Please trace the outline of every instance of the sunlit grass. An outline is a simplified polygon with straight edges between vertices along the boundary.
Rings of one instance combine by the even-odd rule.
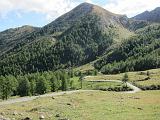
[[[127,72],[127,73],[129,77],[129,82],[135,82],[137,84],[145,86],[156,85],[160,85],[160,69],[153,69],[151,70],[144,71],[132,72]],[[85,80],[122,80],[124,73],[120,73],[120,74],[107,75],[103,75],[91,76],[85,78]],[[150,75],[149,74],[150,79],[148,80],[144,80],[148,77],[147,75],[147,71],[149,71]]]
[[[45,116],[46,120],[56,120],[60,118],[67,118],[73,120],[108,120],[106,119],[113,120],[117,120],[115,119],[122,120],[158,120],[160,117],[160,92],[158,91],[149,91],[141,92],[133,94],[129,94],[121,93],[96,91],[94,92],[88,92],[76,93],[68,95],[57,96],[53,99],[52,97],[42,98],[37,99],[32,101],[13,104],[9,105],[5,105],[1,107],[0,112],[0,113],[3,112],[5,117],[15,118],[16,120],[27,117],[28,116],[35,120],[38,120],[40,114],[43,114]],[[58,114],[61,116],[59,118],[55,118],[56,114]],[[14,110],[15,111],[19,114],[17,115],[13,115]]]

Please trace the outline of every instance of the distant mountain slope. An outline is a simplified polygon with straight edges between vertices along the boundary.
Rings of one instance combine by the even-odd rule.
[[[17,44],[21,42],[23,38],[39,29],[40,28],[28,26],[24,26],[17,28],[13,29],[9,29],[2,32],[0,32],[0,55],[4,52],[9,50],[10,49],[11,49]]]
[[[96,60],[95,67],[100,70],[101,70],[102,73],[106,73],[106,74],[123,72],[128,71],[135,71],[151,69],[160,67],[160,24],[154,24],[141,29],[140,29],[136,31],[137,35],[134,36],[125,41],[119,46],[116,47],[109,51],[97,61]]]
[[[117,47],[120,43],[136,33],[135,32],[137,29],[142,28],[148,25],[147,22],[128,19],[126,16],[114,14],[98,6],[91,4],[87,3],[83,3],[78,6],[69,12],[56,19],[56,20],[45,26],[41,28],[36,29],[31,32],[27,34],[23,34],[16,38],[9,41],[18,41],[14,46],[1,56],[0,65],[0,75],[11,74],[17,75],[18,74],[23,74],[40,71],[54,70],[83,65],[87,63],[97,59],[97,57],[101,56],[114,47]],[[6,38],[2,36],[4,42]],[[9,46],[4,46],[6,50]]]
[[[157,8],[149,12],[150,11],[146,11],[140,14],[135,16],[136,17],[132,17],[136,20],[142,20],[152,22],[160,22],[160,7],[157,7]]]

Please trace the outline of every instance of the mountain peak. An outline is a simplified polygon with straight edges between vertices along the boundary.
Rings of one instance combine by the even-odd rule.
[[[90,12],[101,14],[104,13],[108,13],[106,14],[117,16],[117,15],[120,16],[117,14],[115,14],[97,5],[95,5],[91,3],[83,2],[85,3],[82,3],[75,8],[75,9],[82,8],[86,8],[90,9]]]
[[[160,7],[155,8],[154,10],[150,11],[146,11],[142,13],[137,15],[134,17],[133,18],[137,20],[142,20],[152,22],[160,22]]]
[[[93,6],[95,5],[87,2],[84,2],[79,5],[77,6]]]
[[[85,2],[81,4],[76,7],[69,12],[61,16],[54,21],[49,24],[45,26],[44,25],[44,30],[45,28],[47,33],[51,33],[54,32],[54,28],[55,30],[58,25],[59,28],[61,32],[62,29],[62,31],[66,29],[67,29],[77,21],[79,21],[80,18],[86,15],[91,12],[94,5],[86,2]],[[48,31],[47,29],[49,28],[50,30]],[[63,22],[63,26],[62,24]]]
[[[104,28],[106,28],[111,25],[115,26],[119,25],[120,26],[122,25],[121,20],[122,16],[124,19],[123,15],[115,14],[107,10],[102,7],[90,3],[84,2],[73,9],[69,12],[61,16],[54,21],[47,25],[42,28],[45,33],[50,34],[61,31],[61,33],[66,30],[68,29],[83,18],[87,18],[86,17],[91,15],[92,16],[97,16],[95,17],[99,18],[99,24]],[[126,16],[125,18],[127,19]]]

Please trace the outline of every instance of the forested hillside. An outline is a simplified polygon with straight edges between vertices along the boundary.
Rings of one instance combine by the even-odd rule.
[[[0,98],[6,99],[10,96],[18,95],[25,96],[43,94],[60,90],[65,91],[67,90],[80,89],[73,86],[73,81],[81,82],[81,89],[82,87],[82,82],[85,75],[95,75],[103,73],[106,74],[115,74],[123,72],[146,70],[156,68],[160,68],[160,23],[154,23],[155,21],[130,19],[127,16],[115,14],[104,9],[98,6],[87,3],[83,3],[78,6],[69,12],[56,19],[56,20],[45,26],[40,28],[28,26],[18,27],[20,28],[10,29],[0,32]],[[159,89],[158,85],[147,89]],[[129,79],[126,73],[126,80]],[[84,71],[82,70],[84,66],[86,67]],[[124,90],[129,90],[127,86]],[[79,66],[79,69],[73,69]],[[148,74],[147,80],[150,79]],[[118,87],[119,91],[122,88]],[[146,80],[145,78],[140,80]],[[88,83],[86,86],[90,86]]]
[[[59,69],[67,69],[73,67],[80,66],[98,59],[99,60],[95,63],[95,67],[100,70],[104,73],[113,73],[122,72],[130,70],[143,70],[158,67],[159,63],[157,59],[159,54],[159,24],[155,25],[150,23],[146,21],[141,21],[130,19],[125,16],[112,13],[98,6],[87,3],[83,3],[67,13],[58,18],[54,21],[47,25],[41,28],[37,28],[26,26],[20,28],[7,30],[0,33],[0,45],[2,46],[0,50],[0,75],[7,75],[11,74],[15,76],[18,75],[22,75],[30,73],[48,71],[50,70],[55,71]],[[151,64],[146,62],[151,61]]]
[[[102,71],[100,72],[107,74],[112,73],[116,73],[128,71],[137,71],[155,68],[159,68],[160,66],[160,25],[158,24],[154,24],[141,29],[136,31],[137,35],[134,36],[130,38],[125,41],[120,45],[114,49],[109,51],[99,60],[95,63],[95,67],[100,70]]]
[[[57,70],[63,68],[78,66],[85,64],[94,60],[99,56],[103,54],[110,46],[118,41],[119,42],[124,38],[126,38],[133,34],[133,32],[131,32],[125,27],[121,24],[121,20],[122,16],[114,14],[99,7],[87,3],[83,3],[74,9],[70,12],[62,16],[53,22],[39,29],[22,39],[23,41],[5,54],[1,56],[0,65],[1,69],[0,71],[0,75],[5,75],[9,74],[16,75],[30,73],[40,71]],[[72,19],[73,14],[75,17]]]
[[[13,29],[9,29],[2,32],[0,32],[0,56],[6,52],[14,48],[17,44],[22,43],[23,39],[30,35],[32,33],[38,30],[39,30],[39,28],[30,26],[24,26],[17,28]]]

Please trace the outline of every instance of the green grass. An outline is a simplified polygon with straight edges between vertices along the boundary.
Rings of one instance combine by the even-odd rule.
[[[150,79],[152,80],[143,81],[135,82],[138,84],[143,86],[147,86],[156,85],[160,85],[160,80],[154,80]]]
[[[105,89],[110,88],[121,87],[124,85],[122,83],[110,82],[84,82],[83,85],[83,89],[89,89],[98,90],[102,88],[102,89],[107,88]]]
[[[147,86],[156,85],[160,85],[160,69],[153,69],[145,71],[133,72],[128,72],[129,80],[129,82],[134,82],[138,85]],[[100,75],[87,77],[86,80],[122,80],[124,73],[119,73],[121,74],[107,75]],[[147,75],[147,71],[149,71],[150,75],[149,77],[151,78],[148,80],[143,80],[148,77]]]
[[[91,76],[86,78],[86,80],[122,80],[122,79],[124,75],[124,73],[121,73],[119,74],[105,75],[101,74],[103,75]],[[147,77],[146,75],[141,75],[137,72],[128,72],[129,80],[133,82],[134,81],[138,81]]]
[[[102,91],[86,92],[76,93],[67,95],[67,94],[62,95],[54,97],[54,100],[52,97],[42,98],[38,98],[32,101],[17,103],[9,105],[0,106],[0,113],[3,113],[3,116],[11,118],[15,118],[17,120],[27,117],[31,117],[33,120],[37,120],[42,113],[45,116],[46,120],[57,120],[60,118],[67,118],[71,120],[117,120],[115,119],[122,120],[156,120],[160,119],[160,91],[148,90],[150,91],[143,91],[133,94],[129,94],[123,93]],[[150,74],[150,80],[139,81],[147,77],[147,71],[135,72],[128,72],[130,82],[134,82],[137,84],[147,86],[155,84],[155,85],[159,85],[160,75],[160,69],[152,69],[154,70],[149,70]],[[109,87],[113,87],[122,86],[122,83],[108,82],[91,82],[83,81],[83,89],[97,89],[101,87],[104,88]],[[123,73],[115,75],[104,75],[92,76],[85,79],[87,80],[98,80],[102,79],[111,80],[121,80],[124,74]],[[70,79],[75,82],[73,82],[73,86],[79,89],[80,85],[79,77],[75,77]],[[14,111],[16,111],[18,115],[13,115]],[[55,117],[58,113],[61,117]]]
[[[113,82],[90,82],[83,80],[82,85],[83,83],[83,88],[81,89],[88,90],[99,90],[101,88],[110,88],[121,87],[125,84]],[[76,89],[80,89],[81,87],[81,82],[79,81],[79,77],[74,77],[69,80],[75,81],[73,83],[74,88]]]
[[[83,65],[74,69],[74,71],[82,71],[80,72],[85,73],[86,71],[93,70],[95,69],[93,65],[92,64],[94,63],[89,63],[84,65]]]
[[[133,82],[138,86],[145,87],[149,87],[153,85],[160,85],[160,69],[151,69],[151,70],[144,71],[132,72],[128,72],[129,80],[129,82]],[[83,89],[95,89],[112,87],[112,88],[120,86],[124,85],[123,84],[111,82],[112,83],[102,82],[104,83],[100,83],[94,82],[96,83],[87,82],[83,82],[83,87],[84,85]],[[122,80],[122,79],[124,75],[124,73],[119,73],[121,74],[117,74],[107,75],[99,74],[96,76],[90,76],[85,78],[85,80]],[[73,80],[76,87],[78,90],[80,87],[80,82],[78,81],[79,79],[78,77],[75,77],[71,79]],[[149,71],[150,75],[150,79],[148,80],[144,80],[148,77],[147,75],[147,71]]]
[[[40,98],[32,101],[13,104],[11,105],[5,105],[1,107],[0,112],[1,113],[3,112],[5,117],[15,118],[16,120],[27,117],[28,116],[32,118],[34,120],[38,120],[39,115],[42,114],[44,115],[46,119],[44,120],[57,120],[60,118],[67,118],[71,120],[117,120],[115,119],[122,120],[156,120],[160,119],[160,92],[158,91],[149,91],[141,92],[133,94],[118,93],[114,92],[104,92],[100,91],[98,92],[94,91],[96,92],[88,92],[76,93],[68,95],[65,94],[61,96],[54,97],[54,99],[51,98],[53,97],[44,98]],[[15,111],[19,114],[17,115],[13,115],[14,110]],[[57,113],[61,116],[59,118],[55,117]]]

